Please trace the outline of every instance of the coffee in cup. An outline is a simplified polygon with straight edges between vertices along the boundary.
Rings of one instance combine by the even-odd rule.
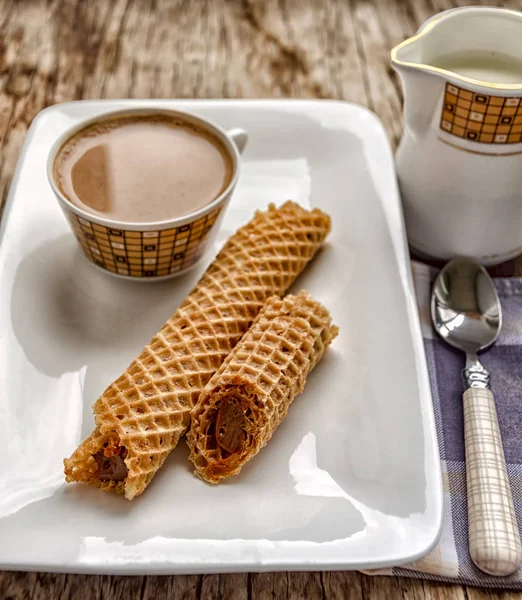
[[[123,222],[137,222],[146,223],[183,217],[203,208],[221,195],[230,183],[233,171],[232,160],[223,143],[212,133],[186,120],[164,114],[141,114],[116,117],[89,125],[74,135],[60,148],[54,164],[54,178],[63,194],[77,207],[94,215]]]
[[[225,131],[207,119],[180,111],[166,109],[136,108],[106,113],[78,123],[63,133],[53,146],[48,157],[47,174],[51,186],[84,254],[93,264],[109,273],[126,278],[156,280],[180,275],[196,264],[214,239],[220,222],[238,180],[240,154],[247,141],[247,133],[240,129]]]

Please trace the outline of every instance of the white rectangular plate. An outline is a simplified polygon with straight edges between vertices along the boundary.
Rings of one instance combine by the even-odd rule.
[[[12,185],[0,243],[0,435],[0,567],[9,569],[138,574],[381,567],[413,560],[428,552],[437,541],[441,524],[442,497],[439,461],[429,386],[390,148],[380,121],[365,109],[345,103],[318,101],[139,101],[82,101],[54,106],[40,113],[30,128]],[[259,208],[292,198],[306,206],[317,206],[331,214],[334,227],[326,247],[293,289],[305,288],[329,308],[341,332],[267,447],[236,477],[217,486],[208,485],[192,476],[185,442],[175,449],[144,495],[132,501],[82,485],[65,485],[62,461],[93,428],[92,404],[110,382],[118,376],[186,296],[212,257],[208,254],[195,271],[175,280],[146,284],[118,280],[95,269],[82,257],[46,180],[45,159],[53,141],[75,121],[109,110],[137,106],[159,106],[185,109],[211,118],[226,128],[243,127],[251,134],[238,187],[225,218],[214,251]]]

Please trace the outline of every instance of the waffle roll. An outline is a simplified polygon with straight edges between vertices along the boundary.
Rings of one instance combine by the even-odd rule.
[[[251,221],[232,235],[190,294],[122,375],[111,384],[94,404],[95,429],[64,464],[66,481],[87,483],[105,490],[123,494],[130,500],[143,492],[190,424],[190,413],[202,390],[250,326],[267,299],[274,294],[283,295],[319,249],[330,229],[330,218],[318,209],[309,211],[292,202],[287,202],[278,209],[272,204],[265,212],[257,212]]]
[[[281,300],[277,295],[269,299],[248,331],[208,383],[192,411],[192,423],[187,438],[196,475],[211,483],[218,483],[221,479],[234,475],[265,446],[285,417],[292,402],[303,390],[309,373],[321,359],[325,350],[338,333],[337,327],[332,324],[328,310],[304,291],[296,295],[290,295]]]

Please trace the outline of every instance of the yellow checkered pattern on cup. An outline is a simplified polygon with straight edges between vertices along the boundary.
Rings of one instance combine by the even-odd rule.
[[[469,91],[447,83],[443,100],[440,129],[455,136],[472,142],[492,144],[514,144],[522,142],[522,103],[520,98],[495,96]]]
[[[68,211],[68,217],[76,237],[87,258],[99,267],[116,274],[138,278],[147,277],[161,277],[180,272],[195,264],[204,252],[209,232],[219,216],[221,206],[214,211],[192,222],[178,227],[151,231],[134,231],[103,226]]]

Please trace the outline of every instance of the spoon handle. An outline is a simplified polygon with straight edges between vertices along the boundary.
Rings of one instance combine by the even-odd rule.
[[[464,418],[468,511],[469,546],[471,558],[477,567],[490,575],[503,576],[511,574],[517,570],[522,560],[522,549],[502,445],[493,395],[489,389],[469,388],[464,393]]]

